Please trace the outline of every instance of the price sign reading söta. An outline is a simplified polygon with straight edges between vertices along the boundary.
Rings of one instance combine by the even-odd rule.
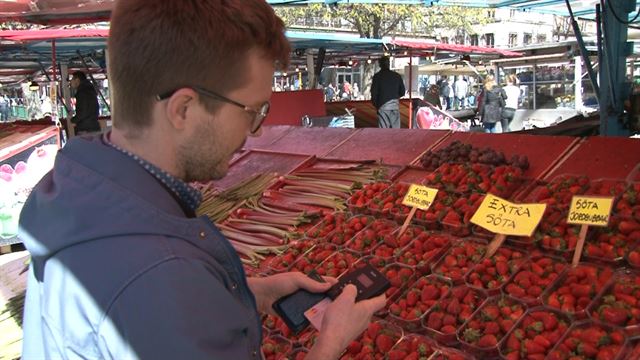
[[[475,224],[485,229],[497,234],[519,236],[531,236],[539,223],[546,208],[546,204],[515,204],[491,194],[487,194],[480,206],[470,221]]]
[[[581,196],[573,196],[567,220],[567,223],[574,224],[606,227],[608,224],[613,202],[613,197]]]
[[[403,205],[409,206],[423,210],[427,210],[433,202],[438,191],[438,189],[431,188],[415,184],[411,184],[403,200]]]

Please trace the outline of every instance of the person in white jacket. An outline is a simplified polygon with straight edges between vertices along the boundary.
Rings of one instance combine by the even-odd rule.
[[[454,106],[456,110],[463,109],[465,108],[466,99],[468,91],[468,84],[461,75],[458,75],[454,84],[455,104]]]
[[[509,128],[510,124],[513,119],[518,106],[520,95],[520,88],[516,86],[517,80],[516,76],[512,74],[506,76],[506,81],[507,85],[503,88],[506,94],[505,107],[502,114],[501,124],[503,133],[509,132]]]

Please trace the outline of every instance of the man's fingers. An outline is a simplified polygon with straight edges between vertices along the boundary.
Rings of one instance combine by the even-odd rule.
[[[385,294],[383,294],[376,297],[360,302],[361,303],[368,308],[371,312],[372,313],[374,313],[381,309],[385,306],[387,300]]]
[[[333,277],[323,276],[322,278],[327,282],[332,285],[336,284],[338,281],[337,279]]]
[[[301,273],[297,273],[299,274],[296,280],[298,287],[307,290],[311,292],[324,292],[328,290],[336,281],[335,279],[330,277],[324,278],[326,282],[319,282]]]

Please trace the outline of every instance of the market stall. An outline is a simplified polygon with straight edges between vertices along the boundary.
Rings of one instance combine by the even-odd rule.
[[[640,200],[637,196],[640,158],[640,140],[594,137],[588,138],[422,131],[383,129],[316,129],[280,126],[264,128],[270,141],[248,143],[243,154],[230,167],[230,178],[204,185],[205,205],[200,213],[211,215],[242,256],[248,276],[262,276],[287,271],[315,272],[338,277],[368,261],[390,280],[387,304],[360,338],[350,344],[341,359],[403,359],[412,356],[455,359],[488,359],[567,358],[584,353],[583,346],[591,346],[594,360],[598,354],[614,359],[639,359],[640,321],[640,259]],[[546,204],[545,210],[533,232],[527,236],[508,235],[492,256],[486,254],[497,235],[471,220],[491,194],[516,204]],[[264,317],[264,348],[267,359],[301,359],[312,345],[318,332],[311,326],[295,335],[278,317]],[[572,263],[581,227],[567,223],[572,195],[612,197],[614,205],[605,227],[588,226],[579,263],[574,267]],[[419,184],[439,190],[430,208],[416,211],[402,237],[397,234],[412,209],[401,202],[411,184]],[[585,333],[608,337],[606,341],[583,339]],[[582,347],[576,349],[572,339],[582,339]],[[304,139],[303,147],[293,139]]]
[[[7,246],[19,242],[17,236],[19,214],[31,188],[39,181],[42,176],[52,168],[55,154],[60,146],[60,132],[58,127],[42,122],[16,122],[0,124],[0,246]]]

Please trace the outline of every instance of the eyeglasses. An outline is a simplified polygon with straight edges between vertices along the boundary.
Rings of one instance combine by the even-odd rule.
[[[231,104],[243,109],[252,116],[252,121],[250,131],[253,134],[259,130],[270,109],[270,102],[268,101],[260,106],[259,111],[253,108],[245,105],[221,95],[203,88],[193,86],[195,87],[189,87],[198,93],[212,98],[217,100]],[[176,89],[157,95],[155,100],[161,101],[169,98],[179,89]]]

